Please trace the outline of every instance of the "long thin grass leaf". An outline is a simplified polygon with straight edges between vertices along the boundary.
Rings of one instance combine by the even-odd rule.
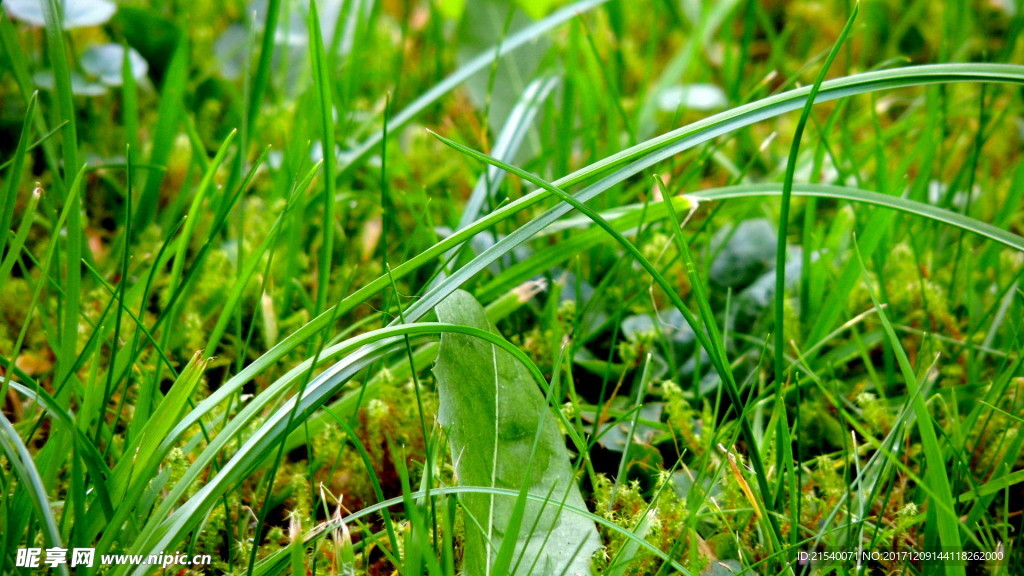
[[[0,413],[0,442],[9,463],[12,467],[15,475],[20,480],[20,488],[26,490],[30,500],[42,525],[46,543],[51,547],[62,548],[62,539],[60,535],[56,520],[50,507],[50,503],[44,483],[35,466],[31,453],[21,440],[13,426],[4,414]],[[66,565],[57,565],[57,570],[66,576],[70,573]]]
[[[949,550],[961,550],[960,523],[952,509],[955,503],[946,469],[946,459],[940,447],[931,414],[920,392],[920,385],[904,349],[874,291],[868,283],[868,292],[877,310],[884,329],[896,356],[907,387],[908,401],[916,417],[926,460],[925,480],[936,493],[932,499],[937,522],[927,529],[937,532],[941,545]],[[946,562],[943,566],[945,574],[952,576],[963,576],[965,572],[964,564]],[[869,282],[866,276],[866,269],[861,261],[862,268],[865,272],[865,283]]]
[[[851,31],[859,9],[859,4],[855,4],[845,25],[829,53],[810,90],[797,124],[786,167],[782,190],[777,240],[774,303],[775,320],[774,329],[775,335],[774,360],[776,401],[781,401],[785,371],[784,353],[785,345],[785,296],[789,217],[791,198],[800,146],[804,130],[823,82],[831,66]],[[776,467],[781,465],[782,452],[779,452]]]

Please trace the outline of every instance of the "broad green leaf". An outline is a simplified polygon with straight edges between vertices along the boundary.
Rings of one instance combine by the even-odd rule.
[[[497,346],[468,335],[443,333],[435,371],[440,396],[439,421],[447,430],[458,481],[461,485],[528,490],[529,494],[551,498],[546,505],[533,500],[526,503],[525,510],[515,510],[517,500],[488,494],[468,494],[462,499],[467,513],[463,572],[469,576],[490,574],[508,527],[522,522],[516,537],[512,574],[589,574],[590,557],[601,545],[594,523],[562,509],[564,505],[580,509],[586,508],[575,480],[564,441],[545,400],[526,367]],[[481,305],[468,293],[457,290],[435,308],[440,322],[469,326],[498,334]]]

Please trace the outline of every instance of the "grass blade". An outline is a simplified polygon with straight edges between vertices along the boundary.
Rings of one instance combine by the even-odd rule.
[[[955,502],[947,474],[946,459],[940,447],[932,418],[924,399],[921,394],[919,382],[899,339],[894,330],[866,275],[866,269],[861,259],[861,265],[870,297],[874,303],[885,332],[894,351],[907,387],[907,391],[912,409],[916,417],[927,464],[925,480],[935,492],[932,501],[936,522],[926,528],[937,532],[940,543],[947,550],[962,550],[959,528],[960,523],[955,511]],[[965,572],[964,565],[957,563],[943,563],[944,573],[950,576],[964,576]]]
[[[781,401],[785,371],[784,349],[786,340],[784,326],[785,308],[786,268],[790,203],[800,145],[804,130],[811,113],[816,98],[827,73],[851,31],[859,9],[859,3],[855,5],[843,29],[828,55],[809,92],[797,124],[786,167],[782,190],[776,256],[775,290],[774,294],[775,322],[774,326],[775,334],[775,392],[777,401]],[[781,466],[782,451],[775,465]]]

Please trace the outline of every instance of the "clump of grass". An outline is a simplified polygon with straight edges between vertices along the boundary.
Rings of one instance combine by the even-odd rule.
[[[215,573],[457,573],[466,567],[467,501],[506,499],[525,511],[545,499],[520,487],[464,485],[437,414],[439,387],[430,372],[442,334],[483,334],[434,321],[433,309],[458,289],[470,291],[543,385],[549,414],[564,437],[584,506],[564,503],[560,512],[598,525],[603,546],[590,562],[602,574],[859,573],[856,563],[804,569],[797,554],[834,549],[999,551],[1003,559],[970,565],[874,560],[869,570],[955,574],[1021,572],[1021,295],[1023,166],[1015,120],[1021,110],[1021,13],[959,3],[787,3],[647,4],[634,11],[615,1],[531,2],[302,3],[272,0],[253,17],[239,6],[208,7],[203,21],[187,20],[172,7],[120,5],[109,21],[65,30],[60,2],[44,2],[44,27],[6,3],[0,14],[0,325],[3,571],[14,571],[18,548],[94,547],[98,552],[211,554]],[[138,79],[128,65],[101,95],[81,92],[84,50],[106,41],[130,47],[147,60],[149,75]],[[151,566],[82,568],[82,573],[146,573]],[[512,546],[496,547],[497,566],[517,566]]]

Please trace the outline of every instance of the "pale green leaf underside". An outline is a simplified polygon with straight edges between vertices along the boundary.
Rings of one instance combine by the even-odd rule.
[[[561,509],[561,503],[585,510],[562,436],[542,394],[528,369],[507,352],[490,343],[466,334],[444,333],[434,369],[440,397],[439,421],[446,430],[460,485],[520,489],[527,483],[529,493],[551,499],[548,505],[528,500],[515,547],[512,574],[590,574],[590,556],[602,545],[593,522]],[[485,494],[467,494],[462,498],[466,513],[463,573],[470,576],[489,575],[514,514],[516,499]],[[484,309],[469,293],[457,290],[435,308],[440,322],[469,326],[500,334],[487,319]]]

